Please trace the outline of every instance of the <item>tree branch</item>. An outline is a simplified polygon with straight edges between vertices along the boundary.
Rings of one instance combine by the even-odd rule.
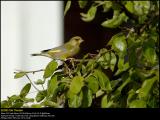
[[[29,71],[19,70],[15,70],[19,72],[29,73],[31,73],[35,74],[33,73],[44,71],[44,69],[40,69],[40,70]]]
[[[31,80],[27,74],[24,75],[28,78],[28,79],[34,88],[39,92],[41,91],[33,84]]]

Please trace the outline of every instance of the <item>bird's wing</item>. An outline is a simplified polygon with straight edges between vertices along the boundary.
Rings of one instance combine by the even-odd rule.
[[[45,49],[47,50],[42,50],[41,53],[44,53],[49,51],[50,50],[52,49]]]
[[[59,53],[63,51],[59,49],[56,50],[52,49],[47,52],[52,53]]]
[[[41,51],[41,53],[47,53],[45,52],[52,53],[57,53],[62,52],[66,50],[63,46],[58,46],[60,47],[56,47],[54,48]]]

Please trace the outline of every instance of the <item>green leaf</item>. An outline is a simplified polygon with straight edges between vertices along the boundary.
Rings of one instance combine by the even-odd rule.
[[[95,69],[93,68],[97,65],[95,60],[94,59],[90,59],[92,60],[89,60],[86,66],[87,71],[89,71],[93,69]]]
[[[141,16],[145,14],[145,15],[148,14],[150,7],[150,1],[127,1],[125,6],[126,8],[129,12],[138,16]]]
[[[112,6],[112,2],[110,1],[105,1],[105,4],[103,6],[103,12],[108,12]]]
[[[26,96],[29,92],[31,87],[31,84],[29,83],[27,84],[23,87],[23,88],[20,93],[20,97],[22,97],[22,98]]]
[[[34,98],[23,98],[23,100],[25,103],[34,102]]]
[[[133,1],[127,1],[125,5],[126,9],[131,13],[134,13],[134,5]]]
[[[82,65],[81,68],[82,66],[82,74],[84,74],[88,71],[86,71],[86,66]]]
[[[121,11],[121,7],[122,8],[120,4],[116,2],[113,2],[112,7],[113,10],[117,10]]]
[[[51,97],[54,93],[58,86],[57,78],[56,74],[55,76],[52,76],[51,81],[50,79],[47,91],[47,97]]]
[[[31,108],[42,108],[42,105],[40,104],[33,104],[32,103]]]
[[[100,86],[102,90],[109,91],[111,91],[112,90],[109,78],[105,75],[107,74],[104,74],[101,70],[95,69],[94,71],[94,75],[98,80]]]
[[[151,90],[153,86],[153,85],[158,78],[157,77],[157,76],[150,78],[145,80],[143,83],[141,88],[135,92],[138,93],[138,96],[141,100],[142,98],[145,99],[148,97],[149,93]]]
[[[139,16],[143,15],[144,14],[148,14],[150,7],[150,1],[133,1],[134,3],[134,14],[138,15]]]
[[[129,105],[136,94],[136,91],[133,89],[131,89],[128,93],[127,101],[127,105]]]
[[[117,79],[119,80],[112,80],[111,82],[111,86],[113,89],[119,84],[121,80]]]
[[[14,103],[12,107],[13,108],[21,108],[23,106],[24,102],[22,101],[18,101]]]
[[[79,3],[79,7],[83,9],[87,4],[88,1],[84,1],[80,0],[77,2]]]
[[[94,94],[98,91],[99,87],[99,85],[98,81],[95,76],[92,75],[88,77],[87,78],[86,80],[88,84],[87,85],[89,89],[91,89]]]
[[[100,90],[99,89],[96,93],[96,98],[97,98],[104,94],[104,91]]]
[[[126,16],[124,12],[120,14],[119,11],[120,10],[114,10],[114,14],[112,19],[109,19],[101,23],[101,24],[103,27],[112,28],[116,28],[121,25],[124,21],[127,21],[128,17]]]
[[[109,42],[108,45],[112,45],[112,49],[113,49],[117,52],[119,56],[124,56],[124,55],[126,52],[127,47],[126,38],[124,34],[123,33],[119,33],[115,35],[114,35]]]
[[[57,62],[53,60],[54,61],[49,62],[49,63],[46,68],[44,72],[43,78],[45,78],[45,79],[51,76],[56,69],[58,65],[58,63]]]
[[[68,0],[65,7],[64,16],[65,16],[68,11],[69,10],[71,5],[71,2],[72,1]]]
[[[40,79],[39,79],[33,83],[37,84],[35,85],[42,85],[46,82]]]
[[[142,70],[141,68],[137,68],[136,71],[135,76],[140,77],[140,79],[144,81],[144,79],[145,81],[147,77],[148,78],[154,75],[155,74],[156,74],[154,70]]]
[[[17,95],[13,95],[10,97],[8,97],[9,101],[15,102],[13,101],[17,100],[22,98],[21,97]]]
[[[121,72],[126,71],[129,67],[129,62],[124,63],[124,57],[121,58],[120,56],[118,63],[118,71],[114,74],[117,75],[121,73]]]
[[[124,67],[124,58],[120,58],[118,62],[118,69],[122,71]]]
[[[103,97],[101,101],[101,108],[106,108],[108,100],[107,99],[107,95],[103,96]]]
[[[75,94],[71,96],[68,100],[68,102],[69,108],[76,108],[80,107],[82,103],[83,95],[82,91],[77,95],[75,95]]]
[[[146,102],[142,100],[136,100],[132,101],[129,105],[129,108],[146,108],[147,106],[146,107]]]
[[[36,96],[36,98],[35,98],[37,102],[39,102],[43,100],[46,96],[47,95],[47,91],[45,90],[41,91],[39,91]]]
[[[150,1],[127,1],[125,6],[128,11],[133,14],[139,17],[138,18],[140,24],[144,23],[147,18],[147,15],[150,9],[151,5],[150,6]]]
[[[125,80],[123,77],[123,82],[122,83],[115,91],[112,95],[112,99],[116,99],[119,98],[120,94],[121,96],[121,90],[122,92],[123,88],[127,86],[127,84],[131,82],[130,76],[129,78],[125,78]],[[126,76],[125,75],[125,77],[126,77]]]
[[[108,53],[106,49],[101,49],[100,52],[100,56],[97,61],[104,69],[108,69],[109,68],[110,60],[110,56],[109,51]],[[105,52],[106,50],[106,54]]]
[[[144,51],[143,54],[146,59],[150,64],[151,62],[151,65],[155,64],[157,59],[157,56],[154,48],[148,47],[143,50]]]
[[[75,76],[72,81],[70,87],[69,91],[72,93],[76,94],[79,93],[84,84],[83,79],[84,81],[84,78],[80,76]]]
[[[92,7],[88,10],[87,14],[83,13],[80,13],[81,17],[82,15],[81,19],[86,22],[88,22],[92,21],[95,17],[97,11],[97,7],[95,6],[90,6]]]
[[[82,89],[83,93],[83,97],[82,104],[82,108],[87,108],[91,106],[92,102],[92,91],[86,87],[85,87]]]
[[[137,53],[136,53],[138,46],[136,43],[132,43],[131,47],[128,49],[128,54],[129,52],[128,56],[129,60],[129,65],[131,66],[135,66],[137,63]]]
[[[131,82],[130,76],[129,78],[128,75],[123,76],[127,78],[121,78],[123,79],[123,83],[120,85],[121,86],[116,89],[121,92],[124,87],[129,83]]]
[[[54,102],[49,100],[45,100],[42,104],[45,106],[56,108],[58,108],[59,105],[58,104]]]
[[[113,105],[113,101],[108,101],[107,99],[107,95],[103,96],[103,97],[101,101],[101,108],[109,108]]]
[[[154,63],[158,62],[158,61],[157,57],[158,58],[155,50],[156,46],[155,39],[157,39],[153,37],[157,36],[153,34],[155,33],[152,32],[148,34],[151,34],[146,41],[143,42],[143,46],[142,51],[143,49],[143,55],[145,59],[145,63],[147,63],[147,66],[152,66],[156,64]]]
[[[5,100],[4,100],[2,101],[1,102],[1,108],[10,108],[11,104],[9,101]]]
[[[113,72],[117,59],[114,53],[112,52],[108,52],[108,51],[100,57],[97,62],[105,69],[108,69],[110,66],[110,68]],[[102,49],[101,48],[101,50],[102,50]]]
[[[114,53],[112,52],[111,51],[111,56],[110,67],[113,72],[115,67],[117,60],[117,59]]]
[[[26,73],[24,72],[18,72],[20,73],[16,73],[14,77],[14,79],[15,79],[23,77]]]

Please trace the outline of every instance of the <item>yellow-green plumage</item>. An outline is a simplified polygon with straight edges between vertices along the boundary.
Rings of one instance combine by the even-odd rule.
[[[54,59],[66,60],[65,59],[73,56],[77,54],[80,50],[80,45],[83,41],[84,40],[80,37],[78,36],[74,36],[76,37],[71,38],[68,42],[61,46],[46,50],[41,51],[41,53],[36,53],[31,55],[34,56],[44,56]]]

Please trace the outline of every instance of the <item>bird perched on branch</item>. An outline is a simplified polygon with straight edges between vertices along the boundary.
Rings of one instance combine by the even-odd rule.
[[[81,37],[77,36],[73,37],[68,41],[68,42],[61,46],[50,49],[44,50],[39,53],[30,54],[33,56],[43,56],[48,57],[54,59],[63,60],[67,60],[65,59],[73,56],[77,54],[80,50],[80,44],[84,41]]]

